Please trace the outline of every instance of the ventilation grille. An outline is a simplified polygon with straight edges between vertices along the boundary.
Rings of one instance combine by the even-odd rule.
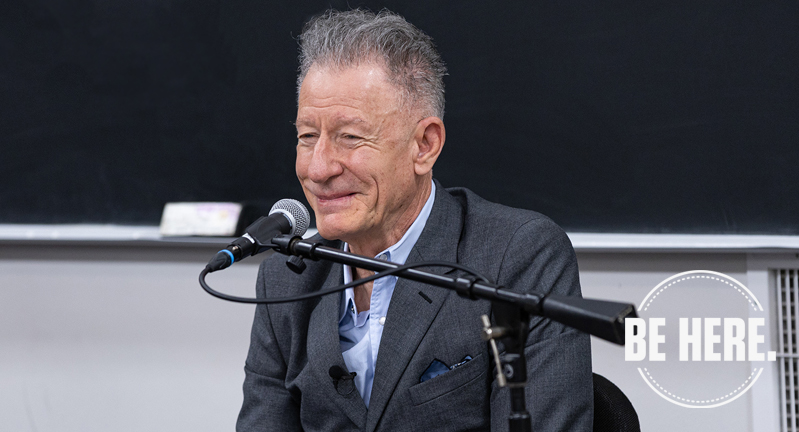
[[[780,401],[783,432],[799,432],[799,382],[797,378],[799,371],[797,345],[797,323],[799,316],[799,269],[780,269],[775,271],[776,283],[779,345],[777,354],[780,371]]]

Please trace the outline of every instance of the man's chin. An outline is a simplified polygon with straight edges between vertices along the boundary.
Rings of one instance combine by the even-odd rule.
[[[324,238],[328,240],[344,240],[350,236],[352,230],[345,227],[324,223],[317,222],[317,229],[319,234]]]
[[[329,240],[344,239],[350,237],[347,235],[358,231],[360,228],[360,221],[357,212],[352,209],[347,209],[350,211],[328,211],[321,209],[314,208],[316,227],[320,235]]]

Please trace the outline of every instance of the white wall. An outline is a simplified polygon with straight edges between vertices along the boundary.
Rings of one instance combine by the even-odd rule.
[[[196,280],[205,263],[219,249],[218,245],[149,241],[105,242],[0,240],[0,430],[21,431],[232,431],[242,398],[243,365],[246,355],[254,306],[229,303],[207,295]],[[603,251],[576,243],[584,296],[639,303],[652,288],[667,277],[686,270],[707,269],[726,273],[747,284],[754,258],[744,250],[692,252],[688,250],[659,251]],[[644,431],[705,430],[748,431],[777,429],[757,427],[759,415],[751,409],[761,400],[771,407],[777,378],[773,376],[744,397],[722,407],[708,410],[680,408],[663,400],[648,388],[630,363],[624,361],[623,348],[595,339],[592,344],[594,370],[617,384],[635,404]],[[252,296],[259,258],[250,259],[209,277],[211,285],[231,294]]]
[[[242,399],[243,368],[254,307],[217,300],[202,291],[196,279],[202,267],[218,248],[50,245],[6,245],[0,246],[0,431],[232,431]],[[208,277],[218,288],[242,295],[252,295],[258,262],[254,259]]]

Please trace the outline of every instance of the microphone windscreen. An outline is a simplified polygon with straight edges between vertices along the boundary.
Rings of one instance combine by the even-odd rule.
[[[304,235],[310,223],[310,215],[306,207],[298,201],[293,199],[281,199],[273,205],[268,215],[278,212],[285,214],[291,222],[292,231],[288,234],[300,236]]]
[[[336,380],[340,380],[343,376],[347,375],[346,371],[341,367],[339,365],[335,365],[330,367],[329,372],[330,377]]]

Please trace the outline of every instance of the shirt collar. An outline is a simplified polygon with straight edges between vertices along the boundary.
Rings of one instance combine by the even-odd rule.
[[[400,264],[404,264],[407,260],[412,250],[419,238],[431,213],[435,198],[436,188],[435,182],[430,181],[432,185],[430,195],[426,201],[421,211],[415,220],[398,242],[378,254],[375,258],[385,255],[385,260]],[[340,312],[340,322],[350,308],[354,306],[354,293],[352,288],[343,291]],[[343,265],[344,284],[352,282],[352,275],[350,266]],[[348,251],[348,244],[344,243],[344,251]]]

